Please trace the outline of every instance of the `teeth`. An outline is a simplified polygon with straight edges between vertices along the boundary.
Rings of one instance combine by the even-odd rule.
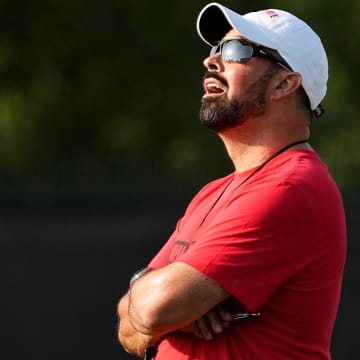
[[[218,94],[223,92],[223,90],[217,83],[213,82],[208,82],[206,85],[207,92],[210,94]]]

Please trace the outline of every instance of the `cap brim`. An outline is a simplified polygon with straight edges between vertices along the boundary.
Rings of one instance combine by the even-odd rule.
[[[264,31],[260,25],[248,20],[244,17],[218,3],[214,2],[205,6],[200,13],[197,20],[197,30],[199,35],[204,42],[211,46],[215,45],[219,41],[232,29],[237,30],[241,35],[241,36],[254,43],[271,48],[275,45],[271,43],[266,33],[269,30],[264,29]]]

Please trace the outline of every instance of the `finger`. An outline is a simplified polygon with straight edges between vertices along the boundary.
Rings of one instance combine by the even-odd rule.
[[[223,327],[222,325],[223,321],[221,317],[219,316],[218,312],[214,311],[211,311],[206,314],[206,317],[211,328],[211,330],[215,333],[220,333],[223,331]]]
[[[196,323],[200,332],[201,336],[202,339],[208,340],[212,339],[212,331],[210,326],[208,322],[206,317],[204,317],[196,321]]]
[[[198,325],[198,321],[197,320],[194,324],[193,329],[193,331],[192,331],[195,336],[200,339],[203,339],[203,335]]]
[[[226,308],[221,305],[218,305],[216,308],[216,310],[223,321],[228,322],[230,322],[232,319],[232,313],[230,311],[226,310]]]
[[[185,333],[189,333],[193,334],[198,337],[201,338],[201,333],[196,323],[196,322],[193,323],[183,328],[177,329],[180,331]]]

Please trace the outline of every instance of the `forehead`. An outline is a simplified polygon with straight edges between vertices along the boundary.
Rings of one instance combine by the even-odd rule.
[[[223,38],[223,39],[236,38],[241,38],[241,34],[236,30],[235,29],[231,29],[230,31],[226,33],[226,34]]]

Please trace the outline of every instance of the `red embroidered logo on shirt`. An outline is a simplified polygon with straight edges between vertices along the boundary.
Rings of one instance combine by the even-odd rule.
[[[175,261],[184,254],[185,254],[191,244],[188,242],[180,240],[177,240],[175,243],[168,260],[168,264],[169,264]]]

